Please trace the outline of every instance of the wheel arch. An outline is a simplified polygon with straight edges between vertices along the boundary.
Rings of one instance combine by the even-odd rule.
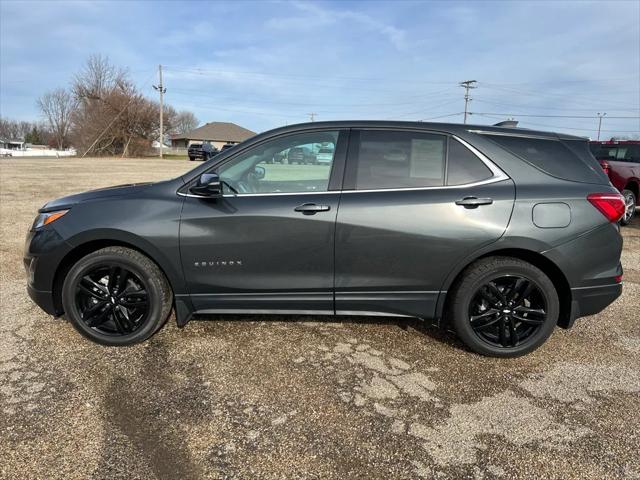
[[[55,310],[61,314],[64,313],[62,302],[62,287],[67,274],[74,264],[83,257],[102,248],[119,246],[138,251],[155,263],[167,279],[174,294],[184,292],[184,280],[182,276],[182,270],[177,271],[166,258],[144,239],[132,237],[124,238],[117,236],[108,236],[99,238],[85,238],[68,242],[74,246],[62,259],[57,266],[53,279],[52,288],[52,294]]]
[[[442,318],[445,323],[447,322],[446,315],[450,298],[448,294],[452,288],[460,279],[465,269],[478,260],[494,256],[513,257],[528,262],[540,269],[549,277],[557,291],[560,304],[560,311],[557,324],[563,328],[569,328],[571,324],[571,313],[572,295],[570,285],[567,278],[558,265],[548,258],[540,253],[535,251],[521,248],[502,248],[483,253],[466,262],[449,276],[449,280],[447,284],[446,292],[443,299],[438,306],[438,318]]]
[[[636,201],[638,201],[640,196],[640,181],[637,179],[633,178],[628,180],[624,188],[626,190],[631,190],[634,194],[636,197]]]

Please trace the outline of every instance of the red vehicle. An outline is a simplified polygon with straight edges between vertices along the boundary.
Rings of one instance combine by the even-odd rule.
[[[640,141],[619,141],[613,139],[609,141],[594,141],[590,142],[591,151],[598,160],[609,177],[611,182],[625,197],[625,213],[619,222],[624,226],[630,223],[635,213],[637,202],[640,195]]]

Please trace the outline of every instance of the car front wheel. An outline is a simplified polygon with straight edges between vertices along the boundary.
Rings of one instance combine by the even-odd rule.
[[[635,214],[637,203],[636,196],[633,191],[624,189],[622,193],[625,201],[625,212],[620,220],[620,224],[625,226],[629,224],[632,220]]]
[[[472,350],[483,355],[499,357],[517,357],[533,351],[545,342],[552,332],[557,322],[559,311],[559,300],[555,287],[546,274],[532,264],[516,258],[508,257],[489,257],[475,262],[464,271],[461,279],[453,289],[449,312],[454,329],[461,340]]]
[[[66,315],[76,329],[84,336],[98,343],[115,346],[128,345],[144,341],[162,327],[170,312],[172,304],[172,294],[168,281],[156,264],[140,252],[122,247],[107,247],[89,254],[78,261],[69,271],[63,284],[62,299]]]

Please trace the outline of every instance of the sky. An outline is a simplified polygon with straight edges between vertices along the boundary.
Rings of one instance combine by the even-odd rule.
[[[163,65],[166,104],[195,113],[201,123],[227,120],[258,132],[283,125],[314,120],[353,119],[384,119],[463,122],[464,92],[459,81],[477,80],[471,95],[468,123],[489,124],[514,117],[522,127],[563,132],[596,138],[599,113],[603,114],[601,138],[640,135],[640,0],[591,2],[577,1],[337,1],[129,2],[0,1],[0,116],[23,120],[41,119],[35,99],[49,89],[68,86],[90,54],[104,54],[116,65],[126,68],[140,89],[151,98],[158,98],[151,85],[158,83],[158,64]]]

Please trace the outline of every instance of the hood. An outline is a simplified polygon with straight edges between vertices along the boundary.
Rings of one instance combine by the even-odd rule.
[[[109,197],[125,196],[139,192],[154,184],[150,182],[148,183],[141,183],[116,186],[103,188],[75,194],[59,198],[46,203],[40,210],[40,212],[45,212],[69,207],[78,203],[96,200]]]

